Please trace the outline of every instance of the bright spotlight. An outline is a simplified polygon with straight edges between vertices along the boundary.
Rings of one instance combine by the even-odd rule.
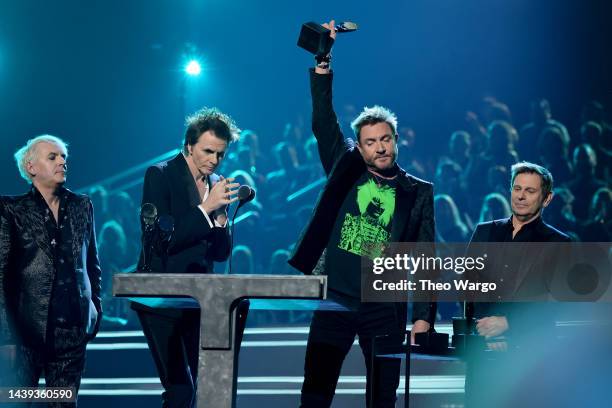
[[[201,71],[201,67],[200,63],[196,60],[191,60],[185,67],[185,71],[188,75],[192,76],[196,76],[200,75]]]

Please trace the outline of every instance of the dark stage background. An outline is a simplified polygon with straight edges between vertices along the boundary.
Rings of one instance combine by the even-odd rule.
[[[311,57],[295,45],[300,26],[305,21],[352,20],[360,23],[360,31],[340,38],[334,52],[336,106],[351,105],[359,111],[363,105],[385,104],[398,113],[400,124],[415,129],[421,154],[434,155],[453,130],[463,127],[465,110],[476,110],[483,96],[492,95],[510,105],[517,127],[528,121],[529,101],[543,96],[549,99],[556,117],[560,117],[571,132],[577,129],[581,104],[595,98],[609,107],[612,97],[610,8],[607,1],[526,0],[498,1],[482,0],[396,1],[313,1],[309,2],[226,0],[150,1],[0,1],[0,106],[2,194],[22,192],[25,188],[12,161],[12,153],[28,139],[43,132],[58,135],[71,143],[69,185],[74,189],[91,184],[180,145],[184,114],[205,105],[216,106],[231,113],[241,127],[257,131],[263,149],[282,139],[285,123],[308,124],[310,116],[306,67],[311,65]],[[201,78],[185,82],[186,100],[181,102],[182,60],[186,42],[195,46],[206,68]]]
[[[346,136],[351,136],[348,124],[365,105],[382,104],[399,116],[400,165],[416,176],[435,183],[436,242],[468,242],[476,223],[509,216],[509,169],[518,160],[532,160],[550,168],[555,178],[555,197],[542,218],[577,241],[612,242],[612,12],[608,0],[418,0],[402,1],[106,0],[0,0],[0,194],[20,194],[28,188],[16,169],[12,154],[31,137],[48,132],[69,142],[68,188],[88,192],[94,201],[99,252],[103,273],[103,305],[105,312],[99,336],[88,346],[87,367],[80,393],[81,405],[88,407],[158,406],[161,389],[141,328],[125,299],[112,299],[111,276],[134,265],[141,247],[138,210],[145,166],[182,145],[184,116],[204,106],[215,106],[232,115],[244,132],[242,141],[232,146],[220,171],[224,176],[241,169],[241,180],[257,187],[257,199],[244,207],[242,220],[236,225],[233,273],[298,274],[286,265],[290,250],[311,213],[324,179],[310,131],[310,100],[307,68],[314,65],[310,55],[295,45],[302,22],[354,21],[360,24],[358,32],[340,36],[333,52],[335,107]],[[554,396],[568,390],[567,406],[605,406],[610,375],[610,303],[559,306],[560,326],[570,347],[555,348],[542,341],[542,353],[534,356],[534,371],[524,377],[536,394],[555,385]],[[251,310],[241,353],[238,406],[296,407],[302,378],[310,311]],[[465,368],[462,362],[414,361],[410,400],[418,406],[462,406]],[[361,352],[354,346],[344,367],[334,408],[363,406],[365,371]],[[461,314],[460,303],[440,303],[436,330],[451,333],[449,318]],[[529,124],[531,103],[547,98],[554,120]],[[203,68],[200,77],[187,77],[183,69],[189,58],[199,58]],[[606,321],[600,334],[584,320]],[[216,272],[228,272],[225,265],[216,265]]]

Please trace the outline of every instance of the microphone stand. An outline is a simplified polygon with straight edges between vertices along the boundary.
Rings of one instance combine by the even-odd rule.
[[[247,201],[240,200],[237,206],[235,207],[231,222],[230,231],[230,254],[228,268],[228,274],[231,274],[232,270],[233,249],[234,243],[234,222],[239,208],[241,208],[246,202]]]
[[[238,192],[239,202],[234,211],[231,222],[230,235],[231,233],[230,242],[230,255],[228,267],[228,274],[231,274],[232,268],[233,249],[234,241],[234,222],[238,211],[241,207],[255,198],[255,190],[250,187],[246,185],[240,187]]]
[[[151,225],[146,225],[144,231],[142,239],[143,257],[143,264],[141,268],[141,272],[147,273],[151,272],[151,261],[153,246],[153,235],[155,227],[155,223]]]

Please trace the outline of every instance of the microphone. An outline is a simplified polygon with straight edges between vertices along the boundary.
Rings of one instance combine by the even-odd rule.
[[[358,25],[356,23],[346,21],[348,22],[342,22],[336,25],[335,26],[335,31],[338,33],[344,33],[356,31],[358,29]]]
[[[140,217],[143,224],[147,229],[154,226],[157,219],[157,209],[155,205],[150,203],[146,203],[142,205],[140,212]]]
[[[142,243],[142,264],[137,268],[143,272],[152,272],[152,266],[151,264],[154,254],[162,258],[162,263],[164,270],[167,263],[167,256],[168,246],[174,231],[174,220],[172,216],[168,215],[158,215],[158,211],[155,205],[151,203],[146,203],[142,205],[140,212],[140,217],[143,228]]]
[[[157,224],[156,239],[154,244],[156,251],[161,257],[163,270],[166,270],[167,265],[168,261],[168,250],[171,238],[174,232],[174,228],[175,224],[174,219],[171,215],[161,215],[158,219]]]
[[[232,268],[233,248],[234,244],[234,230],[235,220],[238,210],[245,204],[251,201],[255,198],[256,193],[254,189],[247,185],[241,185],[238,190],[237,195],[239,202],[234,211],[231,223],[230,244],[230,252],[228,272],[231,274]]]
[[[254,189],[247,185],[241,185],[238,190],[237,196],[238,196],[240,204],[239,205],[241,206],[251,201],[255,198],[256,193]]]
[[[142,263],[138,269],[144,272],[151,272],[151,264],[154,241],[154,236],[157,220],[157,209],[155,205],[150,203],[146,203],[142,205],[140,212],[140,217],[143,228],[142,243]]]

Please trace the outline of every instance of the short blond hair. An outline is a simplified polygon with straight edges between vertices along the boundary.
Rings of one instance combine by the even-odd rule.
[[[27,170],[27,164],[37,159],[37,145],[40,143],[45,142],[54,144],[58,146],[68,154],[67,148],[68,144],[61,139],[55,136],[46,134],[37,136],[27,141],[25,145],[19,149],[13,154],[19,171],[22,178],[28,182],[32,182],[31,176]]]

